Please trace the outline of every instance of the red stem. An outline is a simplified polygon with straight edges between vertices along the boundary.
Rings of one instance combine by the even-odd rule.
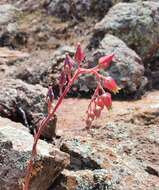
[[[29,161],[28,165],[27,166],[26,176],[25,177],[23,186],[23,190],[29,190],[29,184],[32,170],[33,166],[33,161],[36,154],[36,149],[37,143],[39,139],[41,133],[44,128],[46,127],[50,120],[54,115],[54,114],[62,102],[63,98],[65,97],[71,86],[77,78],[82,72],[81,70],[80,72],[80,67],[75,73],[71,80],[69,82],[64,91],[58,100],[52,112],[48,114],[48,115],[45,120],[41,125],[38,130],[37,134],[35,135],[34,142],[32,149],[31,158]]]

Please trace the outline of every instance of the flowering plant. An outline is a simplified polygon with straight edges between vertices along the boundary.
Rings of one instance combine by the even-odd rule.
[[[106,77],[100,74],[99,71],[102,69],[107,69],[110,64],[114,56],[114,54],[107,55],[102,57],[98,60],[98,64],[94,67],[89,69],[82,68],[81,65],[85,58],[84,52],[82,50],[80,44],[78,44],[77,47],[73,60],[67,53],[64,62],[63,69],[61,72],[59,79],[59,83],[60,95],[54,107],[53,108],[52,103],[54,99],[54,95],[51,85],[48,89],[48,92],[46,98],[47,103],[48,107],[48,113],[47,117],[46,117],[39,122],[39,127],[37,131],[34,136],[34,142],[33,144],[31,158],[28,163],[27,168],[25,179],[24,178],[23,190],[28,190],[29,188],[29,184],[32,170],[33,166],[33,160],[35,159],[36,153],[36,146],[41,134],[42,130],[48,125],[49,121],[53,118],[56,111],[62,102],[62,101],[70,89],[75,80],[81,75],[87,73],[92,74],[96,77],[97,83],[97,85],[94,93],[88,106],[86,119],[86,126],[88,129],[91,125],[94,119],[100,117],[101,112],[104,108],[105,107],[109,110],[111,109],[112,105],[111,95],[110,92],[117,93],[119,89],[116,83],[110,76]],[[77,68],[72,75],[73,65],[77,63]],[[109,92],[106,92],[107,89]]]

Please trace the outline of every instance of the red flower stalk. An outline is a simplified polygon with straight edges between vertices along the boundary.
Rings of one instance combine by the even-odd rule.
[[[110,77],[105,77],[103,83],[103,87],[114,93],[118,93],[119,91],[119,89],[115,81]]]
[[[106,56],[103,57],[99,59],[99,66],[89,69],[82,68],[81,69],[80,64],[84,59],[84,54],[82,50],[81,49],[80,44],[78,44],[76,52],[74,58],[78,65],[77,69],[73,74],[72,78],[71,75],[71,70],[73,61],[72,60],[67,53],[64,63],[64,67],[59,78],[59,81],[60,95],[54,107],[52,109],[52,102],[54,99],[54,95],[51,87],[49,87],[46,99],[48,104],[48,115],[41,121],[37,130],[37,132],[34,137],[34,141],[32,149],[31,157],[28,163],[27,168],[25,179],[24,178],[23,190],[29,190],[29,184],[33,167],[34,160],[36,157],[36,147],[42,131],[46,128],[51,118],[52,119],[53,118],[55,113],[61,104],[64,98],[70,89],[76,79],[82,74],[94,74],[98,82],[97,84],[98,84],[90,103],[88,107],[86,123],[88,128],[89,127],[90,127],[94,119],[99,117],[104,107],[103,105],[105,105],[109,111],[110,107],[111,109],[112,103],[111,97],[110,93],[106,93],[101,84],[101,81],[103,81],[104,88],[105,88],[115,93],[118,92],[119,89],[116,84],[114,80],[110,77],[106,78],[99,73],[98,72],[100,68],[105,68],[108,66],[112,59],[114,55],[113,54]]]
[[[98,63],[100,67],[100,68],[104,68],[105,70],[110,64],[110,63],[112,60],[114,56],[114,54],[109,54],[111,55],[104,56],[99,59]]]
[[[84,59],[84,53],[81,48],[80,43],[78,43],[76,51],[74,57],[78,64],[79,67],[80,65],[80,64]]]

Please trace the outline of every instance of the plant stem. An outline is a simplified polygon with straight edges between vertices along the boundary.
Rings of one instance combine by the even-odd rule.
[[[54,115],[54,114],[62,102],[62,101],[68,92],[71,86],[78,77],[82,72],[81,70],[80,72],[80,68],[76,71],[75,71],[74,75],[70,81],[69,82],[62,94],[59,98],[54,108],[51,113],[49,113],[45,120],[42,123],[38,130],[38,131],[35,136],[33,145],[31,155],[31,157],[28,163],[27,168],[25,179],[24,178],[23,190],[29,190],[29,184],[32,170],[33,166],[33,161],[36,155],[36,149],[37,143],[40,137],[40,135],[42,131],[45,127],[47,127],[48,124],[50,120]]]

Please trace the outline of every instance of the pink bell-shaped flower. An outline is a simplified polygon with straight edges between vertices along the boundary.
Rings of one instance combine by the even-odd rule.
[[[105,77],[103,83],[103,87],[114,93],[118,93],[119,91],[119,89],[115,81],[115,80],[110,77]]]
[[[111,95],[110,93],[105,93],[100,97],[102,97],[104,104],[107,108],[109,110],[110,110],[112,106],[112,102]]]

